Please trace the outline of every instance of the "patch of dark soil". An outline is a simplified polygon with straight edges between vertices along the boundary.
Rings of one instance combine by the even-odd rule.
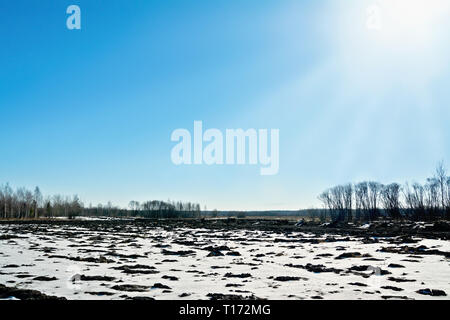
[[[363,283],[357,282],[353,282],[351,283],[347,283],[350,285],[362,287],[367,287],[368,285]]]
[[[221,246],[209,246],[201,249],[204,249],[202,250],[213,251],[228,251],[232,250],[227,246],[224,246],[225,245]]]
[[[382,299],[387,300],[393,300],[391,299],[400,300],[414,300],[406,296],[388,296],[384,295],[383,294]]]
[[[207,256],[207,257],[211,257],[224,256],[224,255],[221,251],[217,250],[213,250],[215,251],[210,251],[210,252]]]
[[[160,262],[165,263],[173,263],[178,262],[178,260],[172,259],[165,259]]]
[[[421,245],[423,246],[415,247],[406,246],[398,247],[385,247],[383,248],[378,250],[379,252],[394,253],[398,254],[427,255],[441,255],[447,258],[450,258],[450,252],[444,252],[439,250],[433,249],[429,249],[425,246]]]
[[[351,271],[357,271],[359,272],[366,271],[372,266],[365,265],[361,265],[363,266],[353,266],[350,268],[348,269]]]
[[[126,300],[143,301],[145,301],[156,300],[152,297],[147,297],[139,296],[135,296],[133,297],[127,297]]]
[[[16,278],[26,278],[35,277],[37,276],[26,274],[18,274],[14,276],[18,277]]]
[[[146,270],[144,269],[151,270],[155,270],[156,268],[152,266],[137,264],[133,265],[123,265],[118,267],[114,267],[111,269],[118,270],[122,270],[137,269]]]
[[[81,275],[79,278],[79,280],[84,281],[114,281],[115,279],[115,277],[105,276],[89,276]]]
[[[396,238],[390,239],[389,243],[392,244],[407,244],[416,243],[420,241],[419,239],[414,239],[410,236],[404,235],[405,236],[394,237]]]
[[[191,295],[190,293],[183,293],[179,295],[180,298],[187,297]]]
[[[396,291],[403,291],[404,289],[392,286],[383,286],[380,288],[384,289]]]
[[[405,282],[415,282],[416,280],[411,279],[397,278],[393,277],[389,277],[388,280],[391,281],[400,283]]]
[[[406,262],[411,262],[416,263],[421,262],[419,260],[409,259],[402,259],[404,260],[400,260]]]
[[[138,269],[134,269],[124,268],[122,271],[123,273],[128,274],[157,274],[160,272],[156,270],[144,269],[145,270]]]
[[[384,261],[384,259],[379,258],[375,258],[371,257],[373,258],[364,258],[363,261]]]
[[[142,255],[136,254],[130,254],[130,255],[115,253],[117,252],[109,252],[104,255],[115,257],[127,259],[134,259],[132,260],[139,258],[145,258],[147,257]]]
[[[392,263],[387,266],[390,268],[406,268],[402,265]]]
[[[103,256],[98,257],[100,258],[89,257],[85,258],[79,257],[72,257],[57,255],[51,255],[47,257],[49,258],[53,258],[66,259],[73,261],[81,262],[98,263],[113,263],[116,261],[108,259]]]
[[[447,296],[447,295],[444,290],[430,289],[421,289],[415,292],[422,295],[437,296]]]
[[[133,292],[143,292],[148,290],[149,288],[150,287],[139,285],[125,284],[123,285],[116,285],[112,287],[111,288],[118,291]]]
[[[175,251],[171,251],[164,249],[160,252],[164,255],[171,255],[184,257],[183,256],[195,255],[196,252],[192,250],[185,250]]]
[[[224,276],[224,277],[229,278],[248,278],[252,277],[251,274],[247,273],[237,274],[230,273],[226,273]]]
[[[89,291],[84,293],[86,294],[98,296],[111,296],[115,294],[116,293],[108,292],[101,291],[99,292],[93,292]]]
[[[155,283],[151,288],[152,289],[172,289],[168,286],[160,283]]]
[[[158,248],[169,248],[172,246],[168,244],[156,244],[154,245],[153,246],[153,247]]]
[[[425,231],[432,232],[450,232],[450,223],[443,221],[437,221],[439,222],[435,222],[432,226],[429,226],[425,227]]]
[[[339,259],[354,258],[369,258],[372,256],[369,254],[362,254],[358,252],[346,252],[336,257],[335,259]]]
[[[291,281],[297,281],[301,279],[303,280],[307,278],[298,277],[286,276],[277,276],[279,277],[275,277],[273,280],[282,282]]]
[[[58,279],[55,277],[39,276],[34,278],[31,280],[40,281],[54,281]]]
[[[0,240],[6,240],[15,239],[22,238],[26,238],[28,237],[23,237],[15,235],[11,235],[3,234],[1,235],[0,236]]]
[[[361,240],[363,242],[361,243],[368,244],[379,243],[379,240],[377,238],[373,238],[367,237]]]
[[[46,295],[36,290],[20,289],[12,287],[7,287],[3,285],[0,285],[0,299],[5,299],[7,298],[14,297],[21,300],[66,300],[66,298]]]
[[[331,257],[334,255],[329,253],[325,253],[323,254],[319,254],[315,257]]]
[[[237,295],[229,294],[209,293],[209,294],[205,295],[211,299],[209,300],[263,300],[253,295],[247,296]]]
[[[172,281],[177,281],[180,279],[176,278],[178,277],[165,275],[161,277],[163,278],[161,279],[164,279]]]
[[[301,265],[285,264],[285,266],[295,268],[299,268],[304,269],[310,272],[317,273],[328,272],[332,272],[338,274],[343,271],[342,269],[328,268],[323,265],[314,265],[309,263],[306,265]]]

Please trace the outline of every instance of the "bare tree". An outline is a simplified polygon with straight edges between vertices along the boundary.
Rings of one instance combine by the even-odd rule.
[[[330,189],[328,189],[322,193],[318,196],[318,198],[322,203],[324,208],[329,210],[330,212],[330,216],[333,209],[333,206],[331,198],[331,193]],[[325,212],[324,221],[326,221],[326,214]]]
[[[43,197],[39,188],[39,187],[36,186],[33,196],[34,212],[34,218],[38,218],[39,214],[38,215],[38,210],[42,205]]]
[[[446,200],[445,202],[446,195],[447,179],[448,179],[443,161],[442,161],[436,166],[435,177],[436,183],[438,184],[440,193],[441,207],[444,211],[446,207]]]
[[[342,192],[344,207],[345,217],[348,221],[352,221],[353,217],[352,215],[353,205],[353,187],[351,183],[345,184],[347,185],[342,186]]]
[[[355,185],[355,204],[356,212],[358,216],[358,219],[361,219],[368,218],[367,214],[369,209],[369,189],[368,182],[361,182]]]
[[[404,197],[405,205],[409,212],[410,216],[416,219],[420,219],[424,218],[425,214],[425,210],[424,195],[425,191],[423,186],[417,183],[413,183],[412,190],[407,182],[404,187],[402,190]]]
[[[370,181],[372,182],[368,182],[368,195],[369,209],[368,207],[369,213],[369,220],[375,220],[378,216],[378,204],[380,195],[383,188],[383,185],[377,182]]]
[[[400,200],[400,196],[401,186],[396,183],[392,183],[383,187],[381,194],[383,196],[381,197],[384,207],[387,212],[392,218],[396,219],[400,218],[400,207],[401,209]]]
[[[439,210],[440,202],[439,187],[439,183],[437,179],[433,177],[434,178],[428,178],[425,187],[425,202],[427,211],[430,219],[436,217]]]
[[[446,183],[446,187],[447,191],[446,195],[446,215],[447,219],[450,218],[450,177],[448,177]]]

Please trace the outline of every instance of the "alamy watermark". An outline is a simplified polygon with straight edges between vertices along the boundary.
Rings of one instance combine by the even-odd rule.
[[[79,6],[77,5],[71,5],[67,7],[66,13],[71,15],[66,19],[66,25],[69,30],[80,30],[81,28],[81,10]]]
[[[383,283],[383,275],[382,270],[380,267],[376,266],[368,266],[367,271],[370,271],[370,274],[366,281],[368,286],[369,287],[373,289],[380,289]]]
[[[81,291],[82,287],[81,277],[82,271],[82,269],[77,265],[69,265],[66,269],[66,276],[67,274],[66,283],[66,287],[71,290],[76,291]]]
[[[194,130],[192,136],[190,131],[186,129],[177,129],[172,132],[171,141],[178,142],[173,148],[171,152],[171,160],[176,165],[199,165],[203,164],[210,165],[260,165],[260,175],[276,175],[279,170],[279,129],[271,129],[269,138],[269,129],[248,129],[244,131],[243,129],[226,129],[225,134],[218,129],[211,128],[203,131],[203,121],[194,121]]]
[[[381,30],[383,26],[383,18],[382,11],[381,7],[377,4],[374,4],[368,7],[367,6],[366,13],[367,14],[366,25],[367,29],[372,30]]]
[[[367,7],[366,12],[367,17],[366,22],[366,28],[373,30],[380,30],[383,24],[382,13],[382,9],[378,4],[374,4]],[[71,15],[67,17],[66,23],[67,29],[72,30],[81,30],[81,8],[77,5],[69,5],[66,10],[66,14]]]

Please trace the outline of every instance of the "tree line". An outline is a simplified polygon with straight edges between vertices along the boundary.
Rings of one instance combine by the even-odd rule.
[[[155,200],[151,201],[148,201],[141,203],[137,201],[129,201],[129,209],[128,211],[131,216],[138,216],[152,218],[178,218],[201,217],[201,209],[200,204],[196,203],[186,202],[176,201],[178,202],[167,200],[169,201],[160,201]]]
[[[5,219],[10,218],[38,218],[44,216],[50,217],[63,216],[70,217],[81,214],[84,205],[76,195],[72,197],[58,195],[44,198],[38,186],[32,191],[28,190],[25,188],[18,188],[14,190],[7,184],[0,186],[0,217]]]
[[[129,208],[124,209],[113,205],[110,201],[105,205],[99,204],[95,206],[90,205],[86,208],[77,195],[71,196],[67,196],[57,195],[44,197],[38,186],[32,191],[22,188],[18,188],[15,190],[7,183],[0,186],[0,218],[5,219],[35,219],[43,217],[63,217],[72,218],[79,216],[125,217],[162,218],[188,218],[201,216],[201,209],[200,204],[188,202],[159,201],[157,200],[146,201],[141,203],[137,201],[130,201]]]
[[[326,210],[323,219],[330,219],[333,221],[372,221],[382,217],[389,217],[393,219],[397,219],[406,218],[416,220],[433,220],[446,218],[450,219],[450,178],[447,174],[443,162],[440,162],[437,166],[433,177],[427,179],[424,184],[415,182],[411,185],[406,182],[403,186],[395,182],[385,185],[378,182],[370,181],[366,181],[353,184],[349,183],[344,185],[339,185],[328,189],[321,193],[318,198],[322,203]]]

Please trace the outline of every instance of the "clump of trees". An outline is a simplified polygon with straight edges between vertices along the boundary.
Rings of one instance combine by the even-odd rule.
[[[178,202],[167,200],[169,201],[160,201],[155,200],[151,201],[148,201],[141,203],[137,201],[130,201],[129,206],[130,210],[129,215],[150,218],[186,218],[201,217],[201,209],[200,204],[196,203],[178,201]]]
[[[137,201],[130,201],[129,208],[120,208],[109,202],[105,205],[100,204],[95,207],[91,205],[86,208],[77,195],[71,196],[54,195],[44,198],[39,188],[37,186],[33,192],[23,188],[12,189],[8,184],[0,185],[0,219],[31,219],[43,217],[66,217],[71,219],[77,216],[95,216],[120,217],[167,218],[187,218],[200,217],[201,213],[200,204],[188,202],[156,201],[158,200],[147,201],[140,203]]]
[[[19,219],[25,219],[38,218],[43,216],[50,217],[63,216],[71,218],[81,214],[83,209],[83,205],[78,196],[69,197],[58,195],[44,198],[38,186],[32,191],[28,190],[25,188],[18,188],[14,190],[7,184],[4,185],[0,186],[0,217],[6,219],[14,218]]]
[[[385,185],[374,181],[366,181],[353,184],[340,185],[328,189],[321,193],[318,198],[322,203],[325,209],[327,209],[322,217],[325,220],[330,219],[334,221],[350,222],[355,220],[360,221],[372,221],[382,217],[389,217],[393,219],[398,219],[407,218],[417,220],[433,220],[446,218],[450,219],[450,178],[447,174],[443,163],[441,162],[437,167],[434,176],[428,179],[423,185],[419,183],[415,182],[410,186],[408,182],[402,186],[397,183],[393,183]]]

